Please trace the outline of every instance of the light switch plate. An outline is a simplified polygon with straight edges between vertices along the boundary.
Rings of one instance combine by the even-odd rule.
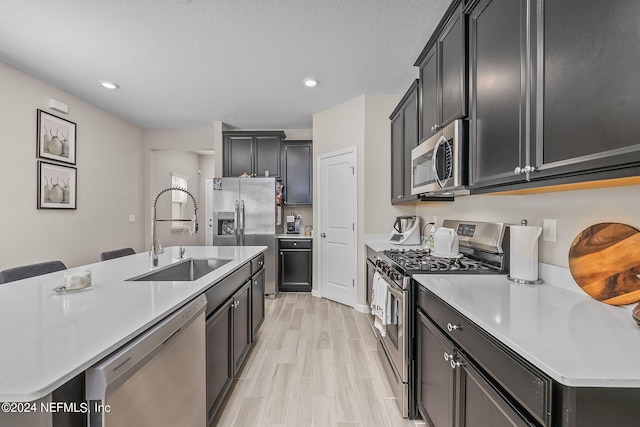
[[[131,214],[130,216],[129,214],[129,223],[135,223],[136,219],[135,215]]]

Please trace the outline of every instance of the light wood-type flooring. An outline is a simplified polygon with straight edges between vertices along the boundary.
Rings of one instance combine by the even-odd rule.
[[[217,420],[217,426],[251,427],[268,426],[323,427],[327,426],[411,427],[423,423],[402,419],[385,376],[376,349],[376,341],[366,315],[358,312],[349,307],[324,299],[313,297],[307,293],[282,293],[275,299],[266,299],[266,318]]]

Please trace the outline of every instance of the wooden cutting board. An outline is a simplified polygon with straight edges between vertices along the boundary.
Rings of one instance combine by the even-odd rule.
[[[569,267],[573,277],[582,290],[595,299],[608,304],[617,305],[631,304],[640,301],[640,231],[630,226],[619,223],[600,223],[588,227],[576,236],[571,245],[569,252]]]

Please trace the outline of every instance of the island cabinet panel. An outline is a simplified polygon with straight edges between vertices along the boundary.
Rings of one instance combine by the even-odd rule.
[[[527,47],[525,43],[527,36],[527,0],[483,0],[476,3],[469,12],[470,98],[470,183],[472,187],[503,184],[524,181],[527,176],[513,173],[516,167],[523,167],[528,160],[529,138],[526,125],[527,115]]]
[[[537,179],[556,174],[579,173],[591,169],[617,167],[640,162],[640,86],[637,81],[640,67],[640,2],[623,0],[585,3],[579,0],[540,0],[543,10],[538,21],[539,48],[542,54],[542,63],[538,70],[538,105],[543,114],[539,119],[537,170],[531,177]]]
[[[233,379],[233,375],[231,367],[232,347],[231,333],[232,315],[232,301],[230,300],[213,315],[208,318],[206,324],[206,399],[208,415],[208,419],[211,419],[220,406],[226,393],[230,386]]]
[[[233,375],[236,376],[242,364],[251,345],[251,287],[252,281],[250,280],[234,295],[232,304],[233,310],[232,322],[233,348]]]
[[[265,318],[265,270],[262,269],[252,277],[251,300],[251,312],[252,310],[251,324],[252,330],[251,337],[252,343],[257,336],[259,329]]]
[[[206,330],[206,398],[209,424],[221,413],[222,403],[234,379],[237,375],[251,347],[253,339],[264,319],[264,254],[260,254],[229,275],[205,292],[208,300]]]

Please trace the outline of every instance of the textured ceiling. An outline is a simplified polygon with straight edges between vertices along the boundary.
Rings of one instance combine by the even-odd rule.
[[[451,0],[92,0],[1,0],[0,5],[0,60],[135,124],[146,129],[210,127],[215,120],[243,128],[311,128],[313,114],[365,93],[403,94],[418,74],[413,64]],[[119,90],[110,93],[98,85],[98,80],[111,80],[121,85]],[[303,87],[302,80],[309,76],[317,77],[321,83],[314,89]]]

